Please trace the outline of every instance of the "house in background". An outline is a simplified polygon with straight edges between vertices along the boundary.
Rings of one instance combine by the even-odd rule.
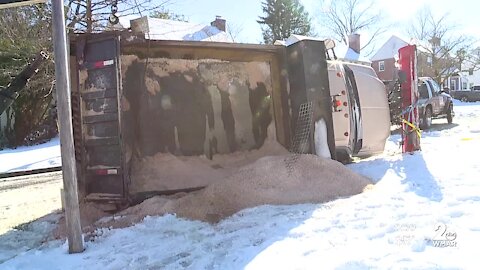
[[[145,38],[153,40],[172,40],[195,41],[227,42],[234,42],[225,31],[226,29],[226,20],[217,15],[213,22],[209,25],[198,24],[187,22],[144,17],[133,19],[129,16],[120,19],[120,24],[125,28],[130,28],[135,32],[145,33]]]
[[[447,78],[445,78],[442,84],[442,87],[445,88],[456,91],[461,90],[467,90],[473,87],[474,83],[470,81],[468,71],[467,72],[461,71],[457,68],[452,68],[451,70],[447,70],[445,73],[449,74],[453,74]]]
[[[371,58],[373,68],[377,74],[377,75],[386,85],[394,81],[397,75],[397,69],[395,64],[399,49],[410,44],[417,44],[417,66],[419,75],[434,77],[435,72],[432,66],[432,60],[431,53],[432,49],[427,49],[431,44],[424,44],[420,41],[412,39],[410,43],[396,35],[392,35]],[[440,61],[445,61],[444,66],[449,67],[441,74],[451,74],[450,76],[439,79],[442,86],[450,89],[451,90],[468,90],[474,86],[480,86],[480,72],[467,64],[463,65],[461,70],[456,65],[452,64],[453,58],[448,58]],[[473,52],[480,56],[480,48]]]
[[[455,68],[454,72],[449,72],[449,74],[454,74],[449,77],[445,79],[443,83],[443,87],[446,87],[451,90],[469,90],[475,86],[480,86],[480,72],[476,63],[464,63],[461,67]],[[473,54],[478,58],[476,59],[480,58],[480,48],[478,48],[473,51]]]
[[[461,70],[457,69],[450,77],[444,79],[442,86],[451,90],[469,90],[475,86],[480,86],[480,70]]]
[[[392,82],[397,76],[397,69],[395,65],[396,59],[398,56],[398,50],[403,47],[409,45],[409,43],[403,39],[393,34],[380,49],[371,57],[372,66],[380,80],[386,83]]]

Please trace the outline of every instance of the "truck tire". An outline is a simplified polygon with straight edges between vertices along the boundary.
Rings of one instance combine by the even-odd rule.
[[[450,104],[448,109],[447,110],[446,116],[448,124],[452,124],[453,120],[452,114],[453,108],[453,104]]]
[[[421,128],[426,130],[430,128],[432,123],[432,111],[431,107],[427,107],[423,116],[422,126]]]

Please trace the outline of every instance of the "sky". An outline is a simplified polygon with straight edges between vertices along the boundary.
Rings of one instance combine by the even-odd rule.
[[[392,25],[386,33],[378,39],[374,46],[378,49],[393,33],[409,40],[410,38],[406,32],[407,27],[415,17],[417,11],[425,7],[430,8],[435,16],[441,16],[448,13],[448,20],[456,25],[456,30],[460,34],[470,35],[475,39],[480,39],[480,27],[477,26],[478,22],[478,11],[480,8],[480,2],[471,0],[403,0],[399,1],[383,0],[373,0],[376,2],[375,6],[381,10],[385,16],[385,24]],[[262,13],[260,0],[244,0],[240,1],[224,0],[173,0],[171,4],[166,7],[172,12],[185,15],[191,22],[208,24],[215,19],[215,15],[219,15],[227,20],[227,25],[230,24],[235,28],[242,30],[238,38],[239,42],[250,43],[258,43],[262,42],[261,27],[256,21]],[[322,0],[301,0],[302,3],[311,16],[315,30],[319,36],[327,36],[329,33],[321,32],[321,27],[318,19],[321,15],[321,6]],[[366,42],[369,32],[360,34],[365,37],[361,41]],[[331,0],[323,0],[327,3]]]

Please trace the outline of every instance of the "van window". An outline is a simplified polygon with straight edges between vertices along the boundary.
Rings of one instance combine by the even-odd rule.
[[[428,99],[429,97],[428,89],[426,83],[427,82],[423,82],[419,85],[418,89],[419,93],[419,98],[422,99]]]

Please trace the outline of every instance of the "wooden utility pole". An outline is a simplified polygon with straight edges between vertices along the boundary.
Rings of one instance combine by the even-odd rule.
[[[57,106],[61,147],[62,166],[65,201],[65,213],[69,251],[69,253],[76,253],[83,252],[84,248],[82,235],[78,197],[76,166],[74,152],[71,104],[71,89],[69,71],[64,8],[62,0],[52,0],[53,37],[54,45],[55,67]]]
[[[65,214],[69,249],[69,253],[76,253],[83,252],[84,248],[81,228],[77,186],[76,166],[74,152],[73,135],[70,93],[71,93],[69,71],[64,8],[62,0],[52,0],[53,37],[54,41],[55,71],[56,80],[57,110],[60,126],[59,130],[60,134],[62,163],[63,179],[65,194]],[[46,0],[0,0],[0,9],[34,4],[46,2]]]

